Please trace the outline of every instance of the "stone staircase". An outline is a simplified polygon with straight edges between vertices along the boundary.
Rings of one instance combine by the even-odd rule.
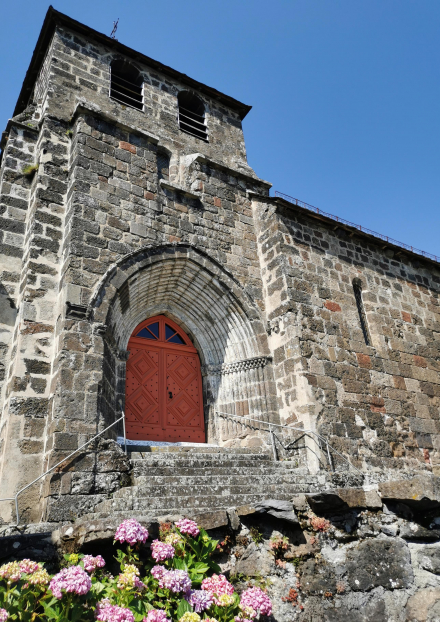
[[[254,449],[234,449],[208,446],[192,447],[172,447],[151,447],[148,452],[131,450],[130,457],[132,468],[132,485],[121,489],[114,493],[111,498],[99,503],[89,518],[126,517],[135,516],[196,515],[215,510],[252,505],[266,499],[289,500],[293,495],[303,492],[313,492],[318,486],[317,476],[296,467],[296,462],[275,462],[270,454]]]

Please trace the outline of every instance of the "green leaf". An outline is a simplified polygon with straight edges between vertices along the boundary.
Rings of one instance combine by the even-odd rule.
[[[59,618],[59,613],[52,608],[52,607],[47,604],[43,602],[42,604],[44,608],[45,614],[48,619],[53,619],[58,620]]]
[[[191,612],[193,610],[192,609],[188,602],[184,599],[182,599],[179,604],[176,613],[176,618],[179,619],[187,612]]]
[[[173,562],[175,569],[181,570],[185,570],[185,572],[188,568],[187,564],[186,564],[185,560],[184,560],[180,558],[174,558]]]
[[[205,573],[209,570],[209,566],[206,563],[202,562],[197,562],[194,564],[194,568],[197,572],[201,573]]]
[[[212,560],[209,560],[208,562],[209,568],[215,572],[215,573],[219,573],[221,572],[221,568],[220,567],[217,563]]]

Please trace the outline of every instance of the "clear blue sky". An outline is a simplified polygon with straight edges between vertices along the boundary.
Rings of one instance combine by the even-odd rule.
[[[271,0],[167,0],[163,2],[142,0],[57,0],[53,7],[108,35],[114,19],[119,18],[118,40],[254,107],[244,122],[249,163],[262,178],[272,181],[274,188],[318,207],[422,249],[440,255],[440,0]],[[2,34],[0,41],[2,97],[0,103],[0,117],[3,128],[11,115],[48,6],[43,0],[2,1],[0,7]]]

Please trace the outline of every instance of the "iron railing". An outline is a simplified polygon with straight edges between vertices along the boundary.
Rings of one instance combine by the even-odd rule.
[[[305,436],[308,436],[314,440],[318,448],[321,455],[326,455],[329,468],[331,472],[335,471],[331,455],[332,451],[350,467],[363,476],[365,474],[358,469],[342,454],[329,444],[327,439],[313,430],[305,429],[297,427],[278,424],[263,421],[259,419],[227,413],[220,411],[216,411],[217,415],[234,418],[239,420],[244,426],[248,420],[262,425],[268,426],[269,429],[264,431],[268,432],[271,438],[271,443],[274,460],[278,461],[278,455],[276,447],[275,438],[284,449],[288,450],[290,446],[296,443]],[[297,438],[286,447],[272,429],[273,427],[286,429],[292,431],[300,432],[303,434]],[[324,452],[322,445],[326,446]],[[320,460],[320,455],[317,459]],[[258,429],[262,429],[260,426]]]
[[[123,422],[124,450],[127,456],[126,430],[125,429],[125,414],[122,410],[122,416],[102,431],[90,439],[56,464],[17,492],[14,497],[8,498],[1,498],[0,502],[5,501],[15,501],[16,521],[15,527],[19,525],[19,517],[18,498],[22,493],[44,477],[53,471],[62,464],[68,460],[88,445],[101,436],[111,428],[121,421]]]
[[[318,208],[290,196],[277,191],[275,191],[275,196],[283,199],[291,203],[328,218],[340,223],[347,225],[365,233],[369,234],[386,242],[403,248],[407,250],[440,263],[440,257],[422,250],[416,248],[374,231],[367,228],[326,212]]]

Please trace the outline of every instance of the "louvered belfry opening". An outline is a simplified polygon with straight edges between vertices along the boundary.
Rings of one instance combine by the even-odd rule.
[[[139,110],[143,110],[143,79],[138,70],[130,64],[124,61],[116,60],[111,63],[111,74],[110,97],[122,104],[135,108]]]
[[[366,345],[369,346],[371,345],[371,340],[368,328],[368,325],[365,311],[362,296],[362,286],[359,280],[355,279],[353,282],[353,287],[357,308],[359,316],[360,323]]]
[[[203,140],[208,141],[208,137],[207,128],[205,122],[205,110],[203,102],[195,95],[187,91],[179,92],[178,98],[179,114],[179,126],[181,130]]]

